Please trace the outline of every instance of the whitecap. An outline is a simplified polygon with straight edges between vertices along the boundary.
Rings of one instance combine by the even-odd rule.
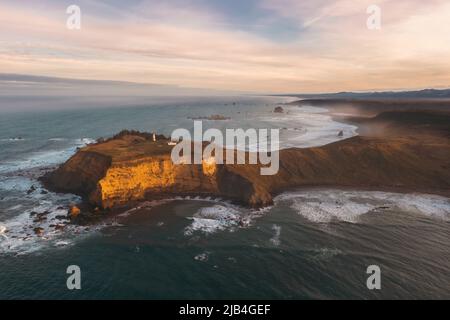
[[[0,164],[0,173],[11,173],[13,172],[27,170],[35,168],[49,166],[59,164],[67,160],[71,156],[75,153],[77,148],[82,147],[95,142],[95,140],[88,138],[83,138],[74,140],[73,146],[65,149],[59,150],[51,150],[35,152],[27,155],[25,159],[5,161]]]
[[[194,257],[195,260],[199,261],[204,262],[208,261],[210,253],[211,252],[206,251],[206,252],[201,253],[195,256]]]
[[[4,239],[0,244],[0,253],[8,253],[13,252],[17,254],[22,254],[34,252],[60,241],[68,241],[63,238],[67,236],[72,236],[75,231],[80,233],[82,227],[70,224],[66,224],[63,230],[57,230],[56,225],[65,224],[63,221],[58,219],[57,216],[66,216],[68,204],[80,201],[79,197],[72,195],[63,195],[48,193],[45,198],[40,200],[35,206],[22,211],[17,215],[4,221],[0,222],[7,230],[8,239]],[[42,228],[42,234],[37,234],[34,228]],[[37,218],[41,213],[41,219]]]
[[[207,234],[215,233],[215,232],[224,230],[228,228],[235,227],[239,225],[240,215],[238,211],[228,206],[220,205],[218,204],[213,206],[201,208],[191,217],[192,223],[185,229],[184,234],[187,235],[191,235],[197,231]]]
[[[6,209],[6,211],[14,211],[19,209],[23,207],[23,205],[21,204],[17,204],[19,205],[15,205]]]
[[[268,123],[281,129],[286,128],[287,130],[280,130],[280,140],[279,149],[284,149],[293,147],[302,148],[317,147],[321,146],[358,135],[357,130],[357,126],[339,122],[333,119],[328,109],[309,106],[284,106],[285,112],[278,114],[272,114],[258,117],[257,120]],[[342,131],[343,136],[338,135]]]
[[[68,241],[57,241],[55,244],[56,247],[62,247],[67,246],[71,243]]]
[[[333,190],[314,190],[283,193],[275,198],[275,203],[286,203],[298,213],[312,222],[323,223],[327,223],[334,220],[355,223],[359,222],[361,217],[366,214],[394,209],[401,212],[419,214],[448,221],[450,217],[450,199],[445,197],[425,194],[406,194],[372,191],[351,191]]]
[[[26,177],[17,176],[13,176],[11,177],[2,177],[0,181],[0,189],[11,191],[25,192],[29,190],[34,183],[35,182]]]
[[[314,254],[314,259],[323,260],[329,260],[335,257],[336,256],[343,254],[339,249],[333,248],[328,248],[324,247],[326,248],[321,248],[317,250],[313,250]]]
[[[124,212],[118,215],[116,217],[123,218],[127,217],[131,214],[139,210],[144,209],[148,209],[165,204],[170,202],[176,200],[176,198],[166,198],[168,199],[157,200],[147,201],[141,202],[138,206],[131,208]]]
[[[0,139],[0,141],[5,142],[17,142],[24,141],[27,139],[16,137],[18,138],[6,138]]]
[[[195,233],[202,233],[206,235],[212,234],[221,231],[227,230],[232,232],[240,228],[246,228],[251,227],[254,220],[262,216],[267,211],[263,210],[254,210],[241,207],[220,199],[208,200],[204,199],[200,199],[201,202],[212,202],[211,206],[201,208],[191,217],[186,218],[192,221],[184,230],[184,234],[187,236],[191,236]],[[197,200],[189,200],[193,202]]]

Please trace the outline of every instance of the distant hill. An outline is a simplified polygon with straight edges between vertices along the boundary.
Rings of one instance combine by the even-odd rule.
[[[343,92],[335,93],[313,94],[287,94],[285,95],[309,99],[376,99],[374,100],[383,99],[450,99],[450,89],[423,89],[425,90],[411,91],[401,91],[371,92]]]

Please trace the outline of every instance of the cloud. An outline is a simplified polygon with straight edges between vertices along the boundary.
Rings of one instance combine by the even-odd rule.
[[[23,94],[44,95],[52,94],[55,95],[82,95],[86,96],[105,95],[116,95],[120,96],[135,95],[141,96],[162,95],[204,95],[207,93],[213,95],[222,95],[226,93],[235,93],[237,92],[217,91],[206,90],[199,88],[193,88],[159,84],[145,83],[139,83],[124,81],[77,79],[55,77],[0,73],[0,95],[11,95],[14,90],[16,94],[25,88],[30,89]]]
[[[70,31],[65,28],[65,7],[52,3],[42,7],[27,6],[22,2],[14,4],[0,4],[0,68],[1,72],[85,79],[130,81],[140,83],[155,83],[173,86],[264,92],[311,92],[429,87],[450,85],[450,42],[448,38],[450,33],[450,5],[448,1],[388,0],[376,1],[382,10],[382,31],[371,31],[366,29],[366,7],[374,1],[326,0],[305,1],[289,0],[263,0],[256,2],[254,10],[265,10],[276,20],[283,19],[297,25],[297,34],[288,42],[281,42],[271,36],[264,36],[245,27],[233,25],[231,17],[211,5],[207,6],[198,1],[181,2],[139,1],[126,7],[86,0],[82,2],[82,30]],[[273,20],[265,22],[262,17],[249,19],[249,23],[266,24],[268,29],[273,26]]]

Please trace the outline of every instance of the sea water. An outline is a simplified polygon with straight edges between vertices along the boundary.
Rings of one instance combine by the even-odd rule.
[[[374,191],[327,189],[292,190],[276,197],[274,206],[260,210],[244,208],[219,198],[182,197],[144,203],[118,216],[109,217],[92,226],[69,226],[63,231],[55,231],[49,226],[57,216],[66,214],[67,206],[80,200],[76,195],[47,193],[36,179],[45,171],[65,161],[81,147],[100,137],[108,137],[124,129],[152,131],[168,135],[176,128],[192,129],[194,122],[188,118],[218,114],[232,118],[225,121],[204,121],[204,128],[280,128],[281,148],[319,146],[356,135],[356,127],[332,120],[326,109],[283,105],[284,114],[272,113],[275,106],[293,99],[277,97],[247,97],[190,98],[155,102],[151,99],[141,105],[109,108],[94,105],[86,107],[41,111],[0,113],[0,227],[0,298],[48,298],[67,299],[98,298],[182,299],[263,298],[285,299],[346,298],[450,298],[450,199],[440,196],[420,194],[402,194]],[[66,270],[69,265],[78,265],[82,273],[82,290],[69,291],[66,286]],[[366,285],[368,265],[378,265],[382,271],[382,290],[369,290]],[[35,223],[30,213],[48,211],[47,221]],[[40,238],[33,230],[37,225],[46,231]],[[337,137],[342,130],[344,137]]]

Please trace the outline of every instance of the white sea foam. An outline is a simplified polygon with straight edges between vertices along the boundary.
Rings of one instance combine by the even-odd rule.
[[[301,215],[313,222],[327,223],[334,220],[353,223],[357,223],[362,215],[368,214],[374,212],[381,212],[391,209],[406,213],[411,213],[420,214],[435,218],[442,219],[446,221],[450,220],[450,199],[445,197],[425,194],[406,194],[371,191],[353,191],[331,190],[311,190],[307,191],[290,192],[282,194],[275,198],[275,204],[287,203],[293,209]]]
[[[73,155],[78,147],[82,147],[88,144],[95,142],[95,140],[88,138],[83,138],[74,140],[73,146],[62,150],[50,150],[31,153],[24,159],[15,160],[7,161],[0,163],[0,173],[10,173],[18,171],[29,170],[29,169],[47,166],[54,165],[61,163],[68,159],[72,155]]]
[[[65,138],[51,138],[47,140],[51,141],[66,141],[69,139]]]
[[[247,122],[239,119],[232,125],[244,128],[253,127],[251,128],[280,129],[280,141],[270,141],[270,149],[275,150],[284,149],[294,147],[303,148],[320,146],[344,139],[352,137],[357,135],[357,127],[352,125],[338,122],[333,120],[331,115],[327,109],[308,106],[294,106],[284,105],[284,113],[275,113],[265,110],[262,112],[256,112],[251,115],[251,122]],[[258,137],[258,143],[253,144],[241,143],[236,146],[238,150],[247,150],[252,152],[265,150],[267,145],[267,136]],[[234,144],[227,147],[234,148]],[[342,136],[338,135],[342,130]],[[268,135],[270,139],[269,131]]]
[[[35,182],[35,181],[32,180],[26,177],[16,176],[12,176],[10,177],[0,177],[0,189],[11,191],[24,192],[28,191]]]
[[[39,198],[35,206],[24,210],[16,206],[17,215],[4,221],[0,221],[0,225],[5,228],[4,235],[7,237],[0,237],[0,254],[5,253],[12,253],[22,255],[38,251],[52,246],[59,247],[63,247],[67,246],[73,242],[73,240],[93,233],[106,226],[106,224],[100,224],[90,228],[89,231],[85,227],[72,224],[68,224],[66,220],[59,219],[57,216],[66,216],[68,205],[80,201],[79,197],[72,195],[65,195],[49,193],[44,195],[35,195]],[[34,228],[42,228],[42,234],[36,234]],[[57,230],[56,225],[64,226],[64,230]],[[46,219],[38,219],[40,214]]]
[[[191,224],[185,228],[184,233],[187,236],[191,236],[195,233],[212,234],[219,231],[234,231],[238,228],[243,228],[250,227],[255,219],[264,215],[265,210],[254,210],[245,208],[231,204],[230,202],[219,199],[209,200],[203,199],[199,199],[199,201],[206,202],[212,202],[211,206],[200,208],[192,217],[187,218],[193,221]]]
[[[7,238],[0,237],[0,253],[13,253],[21,255],[36,252],[45,248],[54,247],[63,248],[73,244],[84,237],[93,234],[106,227],[124,227],[121,221],[138,210],[152,208],[175,200],[207,202],[211,202],[213,206],[201,209],[192,219],[192,224],[185,229],[185,235],[191,235],[195,232],[211,233],[222,230],[250,225],[252,218],[262,214],[256,210],[252,215],[239,213],[239,207],[218,199],[209,199],[198,197],[191,199],[184,197],[143,202],[138,206],[110,219],[106,219],[94,226],[90,226],[89,230],[85,227],[67,223],[63,220],[58,220],[56,216],[66,216],[68,205],[80,201],[79,197],[72,195],[63,195],[50,193],[43,195],[37,193],[35,197],[40,197],[39,204],[32,208],[26,210],[14,217],[5,221],[0,221],[0,225],[5,227]],[[31,212],[40,213],[47,212],[45,220],[36,222],[37,214],[32,215]],[[54,225],[65,225],[64,230],[56,230]],[[42,229],[42,234],[38,235],[33,230],[38,227]],[[163,226],[160,222],[158,226]]]
[[[37,247],[41,247],[41,243],[52,238],[57,233],[54,229],[49,227],[51,223],[57,224],[53,219],[58,215],[63,215],[67,214],[67,210],[58,210],[47,203],[44,203],[30,210],[28,210],[17,216],[11,219],[1,222],[7,230],[8,239],[6,240],[0,241],[0,252],[29,252],[34,251]],[[38,212],[50,211],[47,217],[47,220],[38,223],[32,222],[36,217],[30,216],[31,212],[35,210]],[[43,229],[43,237],[36,235],[33,229],[39,227]]]
[[[141,203],[137,206],[126,211],[117,216],[119,218],[125,218],[132,214],[138,210],[151,208],[174,201],[193,201],[205,203],[211,203],[211,206],[200,208],[193,216],[186,218],[193,222],[184,229],[184,235],[191,236],[197,232],[205,234],[211,234],[219,231],[230,230],[232,231],[239,227],[249,227],[254,219],[262,216],[269,208],[257,210],[251,210],[238,206],[234,205],[229,201],[218,198],[195,196],[177,196],[161,200],[147,201]],[[164,222],[158,222],[157,226],[162,227]]]
[[[20,255],[32,253],[52,246],[57,247],[65,247],[82,238],[82,237],[90,235],[106,227],[106,224],[100,224],[88,229],[85,227],[72,224],[65,224],[61,221],[55,220],[54,216],[58,214],[65,214],[67,210],[52,210],[48,217],[49,222],[38,223],[34,222],[29,216],[28,212],[21,215],[13,219],[2,222],[7,228],[4,239],[0,239],[0,254],[5,253],[12,253]],[[52,224],[59,225],[65,225],[64,230],[57,230],[49,225]],[[33,230],[38,227],[43,229],[42,234],[38,236]]]
[[[6,211],[15,211],[23,207],[21,206],[23,205],[19,204],[14,206],[13,206],[6,209]]]
[[[192,235],[194,232],[199,231],[208,234],[212,233],[229,228],[237,226],[239,223],[239,212],[232,208],[217,204],[211,207],[202,208],[191,218],[193,222],[184,230],[185,235]]]
[[[357,127],[352,125],[338,122],[333,120],[327,109],[309,106],[283,106],[285,113],[277,113],[260,117],[256,120],[274,124],[281,129],[286,128],[280,131],[280,149],[295,147],[302,148],[315,147],[324,145],[344,139],[352,137],[357,135]],[[338,136],[342,130],[343,136]]]
[[[60,247],[68,246],[71,242],[69,241],[57,241],[55,244],[55,246]]]
[[[17,142],[24,141],[27,139],[19,138],[4,138],[0,139],[0,141],[5,142]]]
[[[0,180],[0,189],[9,192],[8,201],[13,200],[16,204],[6,209],[7,214],[0,217],[7,221],[0,221],[0,224],[6,228],[3,239],[0,239],[0,252],[14,252],[18,254],[33,252],[47,246],[58,239],[59,243],[54,245],[59,246],[68,240],[61,240],[65,235],[84,234],[84,228],[69,224],[65,226],[64,231],[58,230],[53,225],[64,224],[64,222],[55,218],[59,215],[67,215],[67,206],[72,203],[80,201],[79,197],[71,195],[66,195],[44,192],[39,182],[30,177],[21,175],[25,172],[30,172],[34,169],[58,164],[68,159],[78,148],[96,141],[87,137],[80,139],[74,139],[71,147],[60,150],[50,150],[31,153],[21,159],[0,162],[0,174],[4,174]],[[37,216],[31,214],[32,212],[41,213],[45,217],[36,222]],[[36,234],[34,228],[42,228],[42,234]],[[26,192],[34,185],[35,191],[31,193]],[[20,205],[20,199],[24,199]],[[61,141],[57,138],[52,140]]]
[[[138,210],[144,209],[148,209],[161,205],[165,204],[174,200],[176,200],[173,198],[169,198],[165,199],[148,201],[145,201],[141,203],[137,206],[130,209],[116,216],[120,218],[125,218],[129,216]]]
[[[206,252],[201,253],[195,256],[194,259],[198,261],[204,262],[208,261],[210,253],[211,252],[206,251]]]

